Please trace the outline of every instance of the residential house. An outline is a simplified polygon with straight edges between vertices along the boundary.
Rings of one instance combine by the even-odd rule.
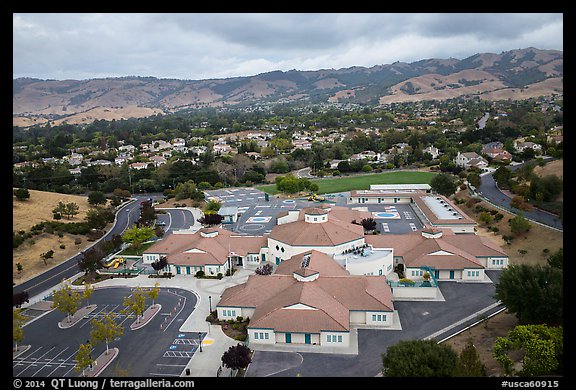
[[[292,141],[292,142],[294,149],[297,149],[310,150],[312,146],[312,143],[306,139],[296,139]]]
[[[511,161],[512,157],[511,153],[505,150],[502,142],[496,141],[495,142],[491,142],[483,145],[482,149],[482,153],[495,161]]]
[[[107,166],[112,165],[112,161],[100,159],[96,159],[98,160],[92,160],[87,162],[87,166],[92,166],[96,165],[101,166]]]
[[[73,166],[77,166],[82,164],[84,156],[82,154],[76,153],[74,153],[74,152],[67,156],[63,156],[63,160],[67,161],[69,165]]]
[[[428,146],[421,151],[424,153],[428,153],[432,155],[432,159],[437,159],[440,154],[440,150],[432,145],[429,146]]]
[[[158,167],[161,165],[166,163],[167,161],[163,156],[155,155],[151,156],[149,158],[152,162],[154,166],[154,167]]]
[[[525,141],[521,138],[514,141],[514,147],[517,152],[522,152],[526,149],[529,148],[531,149],[537,154],[541,153],[542,149],[542,145],[529,141]]]
[[[181,138],[174,138],[172,141],[172,145],[174,149],[179,148],[185,147],[186,146],[186,142],[185,139]]]
[[[139,170],[148,168],[149,162],[136,162],[129,164],[129,168]]]
[[[349,161],[362,160],[373,161],[377,161],[380,157],[379,153],[377,153],[373,151],[367,150],[369,151],[363,151],[359,153],[355,154],[352,155],[349,159]]]
[[[463,153],[459,152],[455,159],[455,164],[464,168],[468,168],[475,167],[481,170],[485,170],[488,166],[488,162],[481,156],[474,152],[467,152]]]

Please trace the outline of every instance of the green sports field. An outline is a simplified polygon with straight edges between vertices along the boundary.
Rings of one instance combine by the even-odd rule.
[[[312,179],[311,181],[318,184],[319,188],[317,194],[334,193],[355,190],[369,189],[371,184],[429,184],[435,173],[418,171],[391,171],[393,172],[378,173],[362,175],[348,176],[343,176],[334,178]],[[275,184],[254,187],[272,195],[279,193]]]

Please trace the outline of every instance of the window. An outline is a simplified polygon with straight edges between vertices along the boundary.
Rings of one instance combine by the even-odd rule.
[[[340,335],[336,336],[338,337],[338,342],[342,342],[342,336]]]

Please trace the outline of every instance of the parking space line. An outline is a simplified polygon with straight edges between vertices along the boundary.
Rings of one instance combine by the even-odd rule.
[[[55,346],[46,352],[41,356],[35,359],[36,364],[37,363],[39,363],[39,360],[51,351],[57,347]],[[18,374],[19,375],[21,374],[29,368],[31,367],[35,367],[37,365],[33,363],[30,363],[27,367]],[[34,359],[31,359],[31,361],[34,360]]]
[[[45,366],[40,368],[39,370],[35,372],[32,376],[34,376],[44,368],[46,367],[50,367],[51,362],[55,359],[61,354],[69,348],[70,347],[66,347],[51,359],[46,363],[45,362]]]
[[[51,373],[47,375],[48,377],[52,375],[54,372],[65,365],[72,364],[72,369],[77,365],[74,363],[66,363],[69,359],[73,357],[78,351],[80,349],[78,349],[71,355],[66,359],[61,362]],[[69,369],[67,373],[70,371]],[[61,360],[63,359],[58,359]],[[61,375],[64,376],[66,375]]]

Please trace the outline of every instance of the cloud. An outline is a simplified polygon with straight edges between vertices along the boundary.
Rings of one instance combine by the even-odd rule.
[[[496,52],[532,46],[543,49],[563,49],[563,14],[371,14],[363,13],[341,14],[334,13],[270,14],[257,13],[223,14],[67,14],[13,14],[13,77],[74,78],[114,77],[132,75],[193,79],[246,76],[274,70],[337,68],[356,66],[371,66],[399,61],[411,62],[426,58],[464,58],[479,52]]]

